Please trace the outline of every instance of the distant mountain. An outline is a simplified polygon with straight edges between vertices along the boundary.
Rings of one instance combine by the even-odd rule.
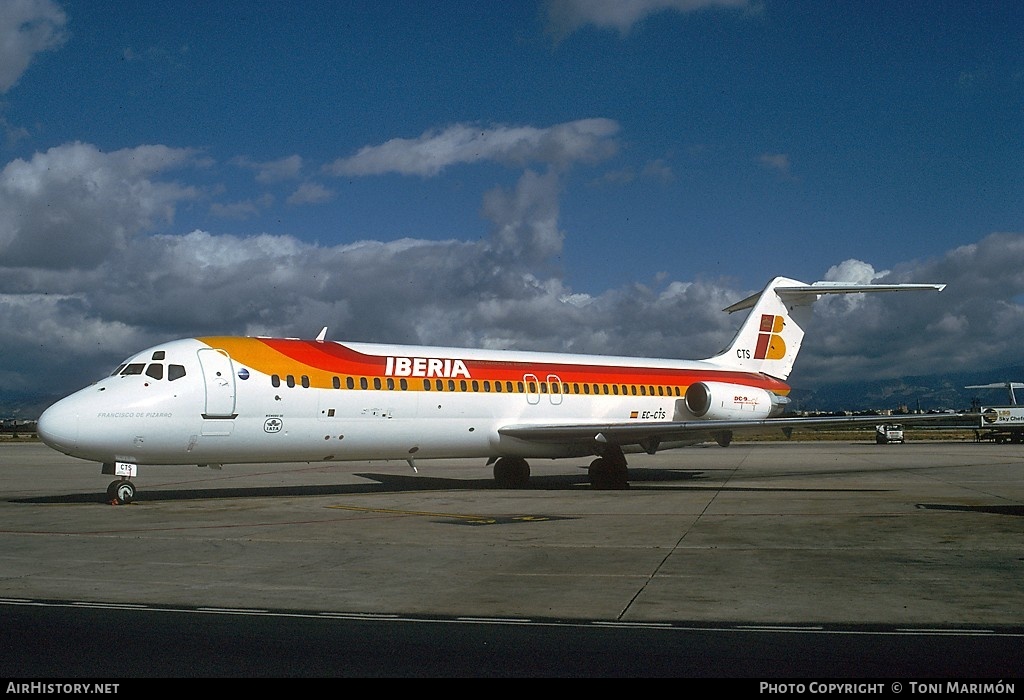
[[[792,403],[790,408],[797,411],[878,410],[905,408],[910,411],[969,410],[974,400],[983,405],[1007,405],[1008,394],[1001,390],[964,389],[969,385],[1014,381],[1024,382],[1024,364],[992,370],[904,377],[896,379],[821,385],[813,389],[803,389],[795,385],[791,394]],[[1020,399],[1024,403],[1024,393]]]
[[[62,397],[58,395],[49,396],[22,392],[0,391],[0,419],[36,420],[44,410]]]

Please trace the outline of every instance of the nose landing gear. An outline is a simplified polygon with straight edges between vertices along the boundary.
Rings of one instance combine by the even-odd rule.
[[[106,492],[108,502],[114,505],[123,505],[133,502],[135,495],[135,486],[129,479],[137,475],[137,464],[130,462],[114,462],[112,463],[103,463],[101,473],[117,476],[121,478],[110,483]]]
[[[106,494],[109,502],[113,505],[125,505],[130,503],[134,500],[135,492],[135,487],[133,483],[127,479],[123,479],[112,482],[107,488]]]

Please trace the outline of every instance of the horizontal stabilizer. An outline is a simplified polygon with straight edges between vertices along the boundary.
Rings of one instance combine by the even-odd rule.
[[[782,298],[806,298],[810,301],[815,301],[820,294],[846,294],[876,292],[888,292],[922,290],[941,291],[945,288],[946,284],[867,284],[835,283],[822,281],[807,285],[783,286],[774,287],[774,291]],[[762,295],[763,291],[747,297],[723,310],[729,313],[753,307]]]
[[[825,294],[857,294],[879,292],[926,291],[942,291],[946,284],[858,284],[821,281],[809,284],[782,277],[776,277],[763,290],[724,309],[728,313],[750,309],[749,314],[729,346],[721,353],[708,360],[714,364],[743,371],[762,373],[785,381],[790,373],[801,345],[814,302]]]

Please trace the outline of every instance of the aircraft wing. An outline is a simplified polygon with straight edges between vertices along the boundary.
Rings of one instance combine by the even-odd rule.
[[[726,445],[733,435],[762,435],[780,432],[788,436],[793,430],[882,424],[888,422],[896,422],[908,425],[951,422],[968,417],[967,413],[896,416],[838,416],[774,418],[750,421],[746,420],[703,420],[668,422],[629,422],[582,424],[508,425],[497,430],[501,435],[532,442],[571,444],[597,443],[624,446],[638,445],[646,451],[653,454],[661,443],[685,442],[694,443],[712,439],[720,441],[724,438]]]

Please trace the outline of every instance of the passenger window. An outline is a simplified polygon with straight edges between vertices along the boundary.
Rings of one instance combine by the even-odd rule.
[[[302,375],[301,378],[301,384],[303,388],[309,388],[310,386],[310,381],[308,376],[306,375]]]
[[[176,364],[169,364],[167,374],[168,381],[173,381],[182,378],[187,374],[184,366]]]
[[[154,363],[149,365],[146,370],[146,375],[154,379],[159,380],[163,379],[164,370],[163,365],[158,363]]]
[[[346,387],[351,390],[355,388],[355,385],[354,378],[350,376],[346,378]]]
[[[332,384],[334,389],[340,389],[341,385],[340,378],[336,376],[335,375],[332,379]]]
[[[271,382],[273,387],[280,387],[281,382],[280,377],[279,375],[275,374],[274,373],[271,377]]]
[[[296,384],[295,380],[293,375],[286,375],[286,383],[289,388],[294,388]]]

